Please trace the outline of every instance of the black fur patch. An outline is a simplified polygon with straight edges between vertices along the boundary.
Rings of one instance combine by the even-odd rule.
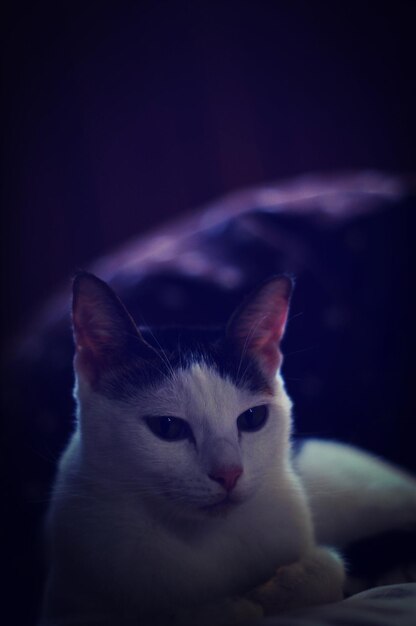
[[[136,342],[132,342],[128,347],[101,377],[95,389],[111,399],[128,400],[139,389],[160,384],[171,375],[172,370],[187,369],[193,365],[199,363],[212,367],[221,377],[229,379],[238,387],[248,389],[253,392],[272,393],[270,383],[262,373],[254,359],[245,354],[226,337],[223,329],[179,328],[162,328],[153,330],[141,328],[143,339],[155,349],[154,358],[143,359],[136,349]]]

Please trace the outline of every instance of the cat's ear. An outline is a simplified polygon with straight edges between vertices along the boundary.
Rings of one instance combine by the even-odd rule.
[[[73,299],[72,314],[74,338],[76,347],[75,364],[76,370],[83,375],[92,383],[109,367],[132,354],[145,358],[154,351],[143,339],[133,320],[122,303],[113,291],[105,282],[88,272],[80,272],[75,277],[73,283]]]
[[[239,307],[232,316],[227,327],[227,337],[244,353],[254,358],[267,376],[274,376],[279,368],[282,359],[279,346],[285,330],[293,284],[292,280],[287,276],[279,276],[266,282]]]

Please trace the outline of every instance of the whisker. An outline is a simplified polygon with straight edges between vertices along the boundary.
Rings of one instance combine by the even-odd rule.
[[[313,350],[319,347],[318,345],[314,345],[301,349],[297,350],[287,353],[285,353],[285,357],[286,357],[297,354]]]
[[[302,310],[301,312],[299,312],[290,316],[289,317],[288,322],[290,322],[294,319],[305,314],[304,313]]]
[[[139,315],[143,323],[147,330],[153,338],[157,345],[160,351],[160,354],[158,350],[157,353],[161,359],[165,364],[172,375],[174,376],[175,374],[174,370],[171,364],[165,351],[156,336],[151,327],[146,322],[142,314]]]

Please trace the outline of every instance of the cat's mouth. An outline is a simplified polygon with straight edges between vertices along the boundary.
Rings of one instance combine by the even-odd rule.
[[[225,496],[224,498],[212,504],[206,505],[200,508],[202,511],[208,514],[215,515],[225,515],[237,507],[240,501],[235,499],[231,499],[229,496]]]

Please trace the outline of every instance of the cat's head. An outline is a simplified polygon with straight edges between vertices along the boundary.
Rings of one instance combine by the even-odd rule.
[[[177,328],[165,329],[138,329],[123,305],[106,283],[89,273],[80,273],[74,280],[73,322],[76,351],[75,357],[76,387],[83,459],[98,483],[115,485],[138,498],[144,498],[167,510],[188,516],[201,516],[230,510],[268,488],[269,481],[283,475],[287,461],[290,429],[290,404],[279,373],[281,362],[280,344],[286,323],[292,284],[288,277],[277,277],[264,284],[237,309],[224,329]]]

